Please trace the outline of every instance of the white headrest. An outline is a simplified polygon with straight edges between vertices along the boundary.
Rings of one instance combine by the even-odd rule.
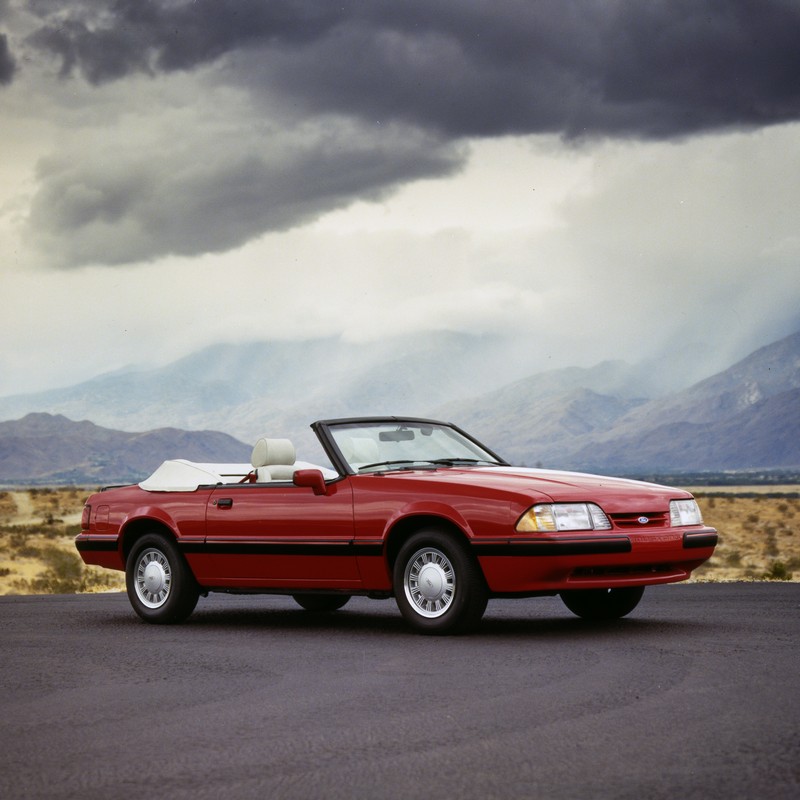
[[[279,439],[261,438],[257,442],[253,449],[251,459],[252,466],[256,468],[274,465],[291,465],[295,463],[296,457],[296,451],[294,446],[289,439]]]

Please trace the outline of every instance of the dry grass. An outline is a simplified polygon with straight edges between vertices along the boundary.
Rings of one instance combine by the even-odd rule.
[[[74,537],[79,532],[82,507],[89,493],[83,489],[70,487],[54,489],[46,488],[0,492],[0,594],[67,593],[124,589],[124,573],[84,565],[74,546]]]
[[[83,565],[72,541],[79,530],[82,507],[89,491],[71,488],[0,491],[0,594],[67,593],[124,589],[124,573]],[[713,558],[693,574],[694,581],[729,581],[775,579],[800,581],[800,486],[769,487],[769,494],[747,487],[716,489],[708,487],[698,488],[695,492],[706,522],[720,531],[720,543]]]
[[[720,542],[712,559],[695,572],[692,580],[708,580],[727,581],[734,580],[789,579],[800,582],[800,499],[796,496],[800,487],[794,486],[776,490],[775,486],[767,493],[744,487],[717,491],[709,488],[698,489],[695,493],[706,523],[716,528],[720,534]]]

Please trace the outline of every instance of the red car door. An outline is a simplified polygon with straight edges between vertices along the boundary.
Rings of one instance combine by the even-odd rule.
[[[310,488],[294,486],[291,482],[219,486],[209,496],[206,517],[206,537],[203,557],[194,561],[196,575],[201,584],[212,589],[216,581],[229,586],[299,589],[357,589],[361,583],[353,545],[353,513],[352,490],[346,479],[328,485],[328,493],[317,495]]]

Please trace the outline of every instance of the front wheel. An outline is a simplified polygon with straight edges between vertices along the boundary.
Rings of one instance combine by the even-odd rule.
[[[462,545],[453,536],[434,530],[416,533],[402,547],[395,562],[393,571],[395,598],[402,615],[418,632],[428,634],[451,634],[467,632],[475,627],[483,615],[487,604],[488,594],[483,576],[478,565]]]
[[[639,603],[644,593],[644,586],[601,589],[569,590],[560,593],[560,597],[568,609],[581,618],[594,621],[612,620],[623,617],[632,611]]]
[[[159,534],[147,534],[136,542],[128,557],[126,567],[126,585],[128,597],[135,612],[144,620],[151,623],[174,623],[183,621],[193,612],[199,597],[199,589],[192,574],[174,543],[169,539]]]

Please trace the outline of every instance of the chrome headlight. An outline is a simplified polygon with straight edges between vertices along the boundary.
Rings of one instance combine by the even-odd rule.
[[[584,530],[607,530],[611,528],[610,522],[600,507],[591,503],[559,503],[557,504],[539,504],[532,507],[521,517],[516,526],[516,532],[546,532]]]
[[[697,503],[694,499],[685,499],[683,500],[672,500],[669,505],[670,513],[670,523],[672,527],[695,525],[703,524],[702,514]]]

